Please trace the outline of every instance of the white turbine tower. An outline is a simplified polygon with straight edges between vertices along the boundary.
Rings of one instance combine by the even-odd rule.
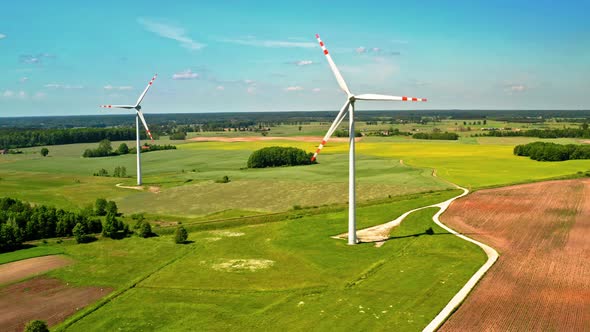
[[[316,34],[317,39],[340,87],[347,95],[347,100],[335,119],[312,158],[313,162],[321,150],[343,120],[348,112],[349,118],[349,214],[348,237],[348,244],[353,245],[357,243],[356,230],[356,211],[355,206],[356,202],[355,193],[355,141],[354,118],[354,105],[357,100],[378,101],[421,101],[426,102],[427,100],[422,98],[404,97],[376,94],[365,94],[355,95],[351,93],[338,69],[333,61],[320,36]]]
[[[136,113],[136,139],[137,161],[137,184],[138,186],[142,185],[141,164],[141,153],[140,136],[140,132],[139,121],[141,121],[147,133],[153,142],[153,139],[144,117],[141,111],[141,107],[140,105],[147,92],[152,85],[157,76],[157,74],[152,78],[143,92],[139,97],[135,105],[102,105],[99,107],[106,108],[114,108],[131,109],[135,109]]]

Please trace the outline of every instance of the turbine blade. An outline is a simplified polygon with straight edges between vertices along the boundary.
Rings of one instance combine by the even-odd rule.
[[[138,99],[135,106],[139,105],[156,78],[157,78],[157,74],[155,74],[148,84],[147,86],[143,92]]]
[[[153,142],[154,140],[150,131],[148,127],[144,117],[141,111],[136,111],[140,119],[143,124],[144,128],[145,128],[147,133],[152,141]]]
[[[132,109],[136,106],[130,105],[100,105],[101,108],[119,108],[128,109]]]
[[[347,113],[349,105],[350,105],[350,101],[348,100],[341,109],[324,137],[322,141],[318,147],[311,160],[314,161],[319,153],[327,143],[327,142],[332,135],[334,133],[345,117]]]
[[[425,98],[420,98],[401,96],[395,96],[376,94],[363,94],[355,96],[355,99],[359,100],[378,101],[416,101],[425,102],[428,100]]]
[[[344,80],[344,79],[336,66],[323,42],[320,38],[319,34],[316,34],[316,37],[326,57],[330,67],[333,72],[336,79],[341,89],[350,97],[351,93]]]

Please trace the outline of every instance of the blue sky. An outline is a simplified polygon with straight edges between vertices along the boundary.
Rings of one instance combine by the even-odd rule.
[[[0,116],[94,114],[102,113],[97,104],[132,104],[155,72],[159,75],[143,104],[146,113],[185,112],[321,110],[337,110],[345,100],[335,81],[315,38],[315,32],[320,34],[353,93],[385,93],[429,98],[429,103],[357,103],[357,109],[589,109],[590,77],[590,1],[560,3],[555,1],[367,1],[352,3],[304,0],[231,2],[225,1],[98,1],[89,3],[70,1],[5,1],[0,15]]]

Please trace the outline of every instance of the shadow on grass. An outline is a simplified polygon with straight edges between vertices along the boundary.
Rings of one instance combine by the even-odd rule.
[[[386,239],[381,240],[367,241],[359,241],[359,245],[361,243],[375,243],[384,242],[392,240],[408,238],[414,238],[422,236],[433,236],[450,235],[454,235],[453,233],[445,232],[443,232],[435,233],[433,229],[431,227],[421,233],[412,234],[401,236],[391,236]],[[461,233],[460,234],[466,235],[470,235],[479,234],[477,233]]]

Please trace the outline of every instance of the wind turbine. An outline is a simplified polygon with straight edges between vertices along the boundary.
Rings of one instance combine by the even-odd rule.
[[[138,186],[142,185],[141,164],[141,155],[140,136],[140,132],[139,121],[141,121],[147,133],[152,141],[153,143],[153,138],[141,110],[142,107],[140,105],[148,90],[149,90],[157,76],[157,74],[155,74],[148,84],[144,91],[139,97],[135,105],[102,105],[99,107],[106,108],[114,108],[131,109],[135,109],[136,115],[136,139],[137,161],[137,184]]]
[[[348,236],[348,244],[353,245],[357,243],[356,230],[356,215],[355,178],[355,145],[354,108],[356,100],[377,101],[422,101],[426,103],[427,99],[401,96],[402,97],[377,94],[365,94],[355,95],[351,93],[342,76],[331,57],[323,42],[318,34],[315,35],[325,55],[329,65],[340,87],[347,95],[347,99],[337,116],[311,159],[314,161],[319,153],[322,149],[348,113],[349,117],[349,213]]]

